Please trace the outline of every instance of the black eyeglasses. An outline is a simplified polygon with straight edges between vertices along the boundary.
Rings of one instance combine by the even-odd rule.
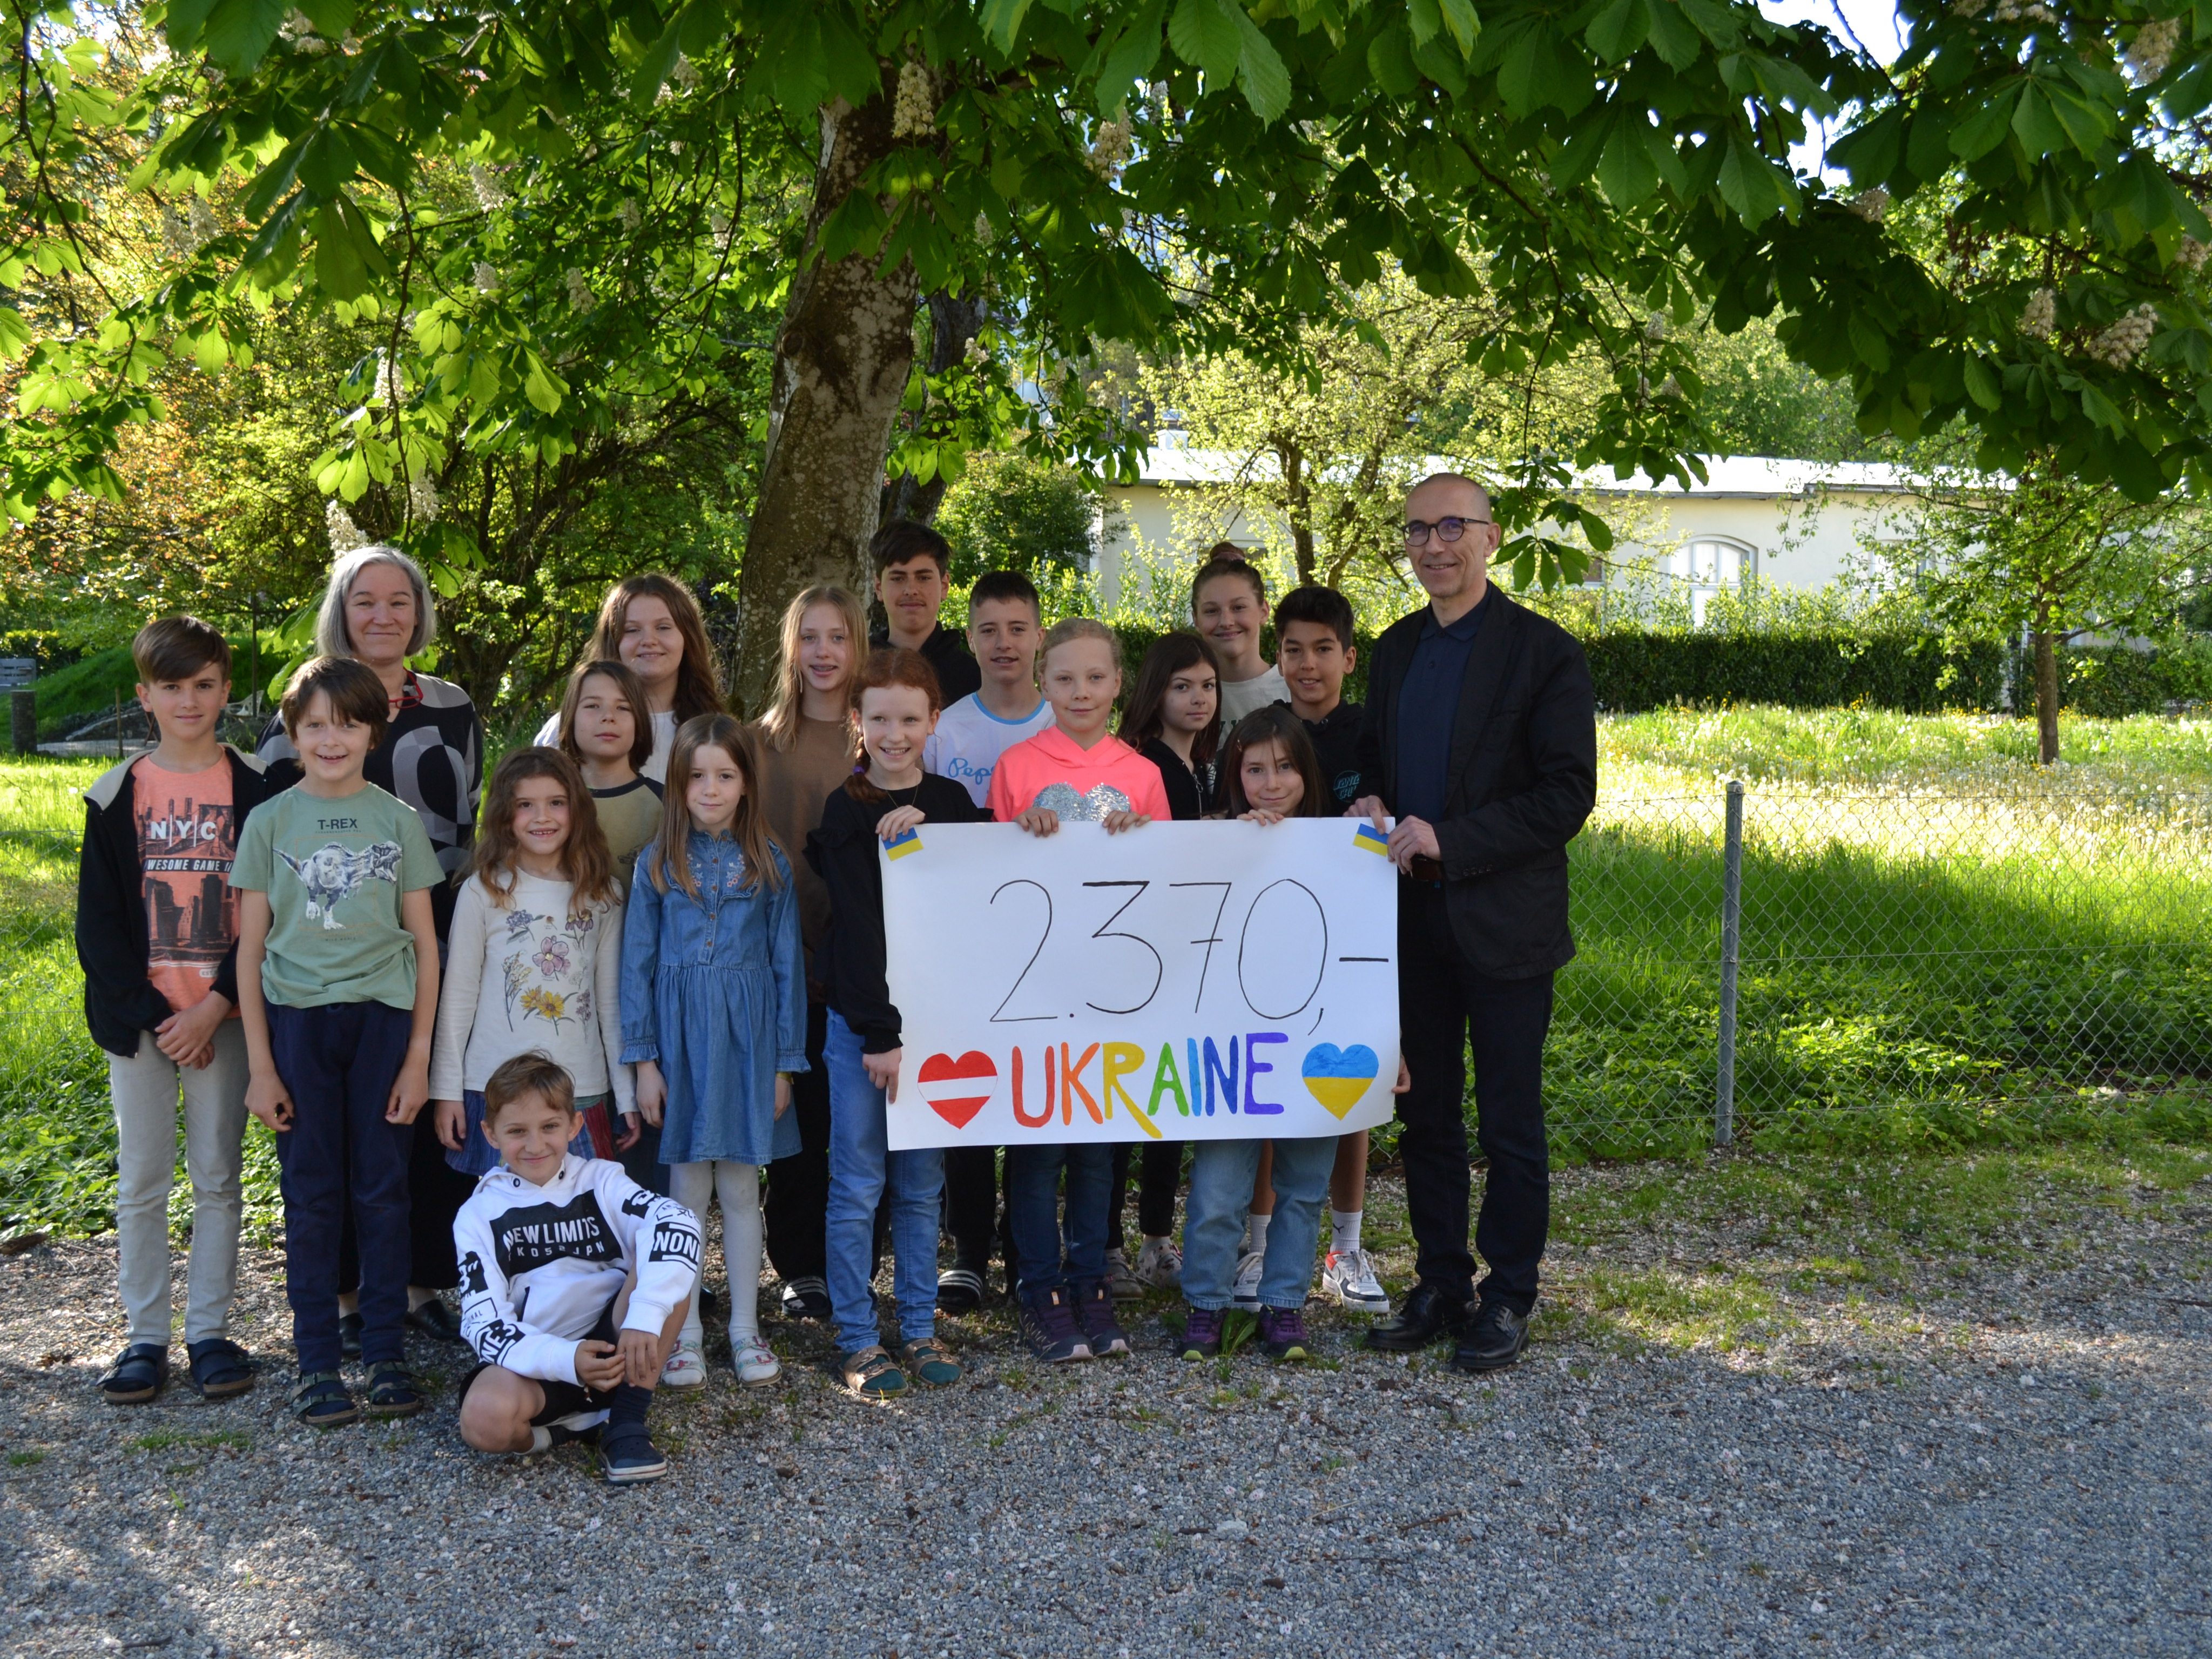
[[[1446,544],[1456,544],[1470,526],[1490,524],[1492,520],[1446,516],[1432,523],[1416,520],[1408,520],[1404,526],[1404,542],[1408,548],[1418,548],[1426,544],[1432,532]]]

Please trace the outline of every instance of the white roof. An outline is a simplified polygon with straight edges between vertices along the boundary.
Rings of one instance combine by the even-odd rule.
[[[1697,497],[1799,498],[1818,489],[1856,493],[1896,493],[1911,488],[1907,469],[1884,463],[1825,463],[1784,458],[1710,455],[1702,457],[1708,479],[1686,489],[1670,478],[1656,484],[1641,471],[1626,479],[1615,479],[1607,469],[1592,469],[1582,475],[1582,489],[1599,495],[1659,493]],[[1273,476],[1276,468],[1273,456],[1190,447],[1183,432],[1170,429],[1157,434],[1140,471],[1139,483],[1157,487],[1229,483],[1247,464],[1254,476]],[[1461,464],[1436,455],[1426,459],[1426,471],[1448,471]]]

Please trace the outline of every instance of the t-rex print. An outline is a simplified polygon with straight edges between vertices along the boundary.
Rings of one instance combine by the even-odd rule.
[[[299,860],[278,848],[278,855],[301,880],[308,896],[304,917],[310,921],[319,919],[325,930],[338,930],[342,926],[334,915],[337,903],[356,894],[368,880],[398,883],[402,852],[401,844],[395,841],[374,843],[360,850],[349,850],[336,842],[329,842]]]

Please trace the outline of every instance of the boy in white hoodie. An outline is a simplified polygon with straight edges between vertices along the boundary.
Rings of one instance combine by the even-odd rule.
[[[460,1427],[464,1441],[481,1452],[525,1453],[598,1432],[601,1468],[611,1484],[657,1480],[667,1469],[645,1425],[650,1399],[696,1288],[701,1238],[696,1217],[683,1206],[635,1185],[616,1161],[577,1158],[568,1150],[579,1125],[571,1078],[556,1062],[535,1053],[507,1060],[486,1079],[483,1131],[501,1155],[501,1166],[483,1176],[456,1218],[454,1232],[463,1281],[462,1332],[481,1362],[461,1382]]]

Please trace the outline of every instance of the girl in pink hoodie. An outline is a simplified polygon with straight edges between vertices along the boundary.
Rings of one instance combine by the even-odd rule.
[[[1056,624],[1044,637],[1042,666],[1042,690],[1055,714],[1055,726],[1003,751],[988,796],[992,816],[1041,836],[1055,834],[1062,819],[1101,823],[1109,833],[1123,833],[1173,816],[1158,767],[1108,732],[1121,682],[1118,643],[1111,631],[1093,619],[1071,618]],[[1103,1144],[1049,1144],[1007,1148],[1008,1199],[1023,1334],[1039,1360],[1057,1363],[1128,1352],[1129,1340],[1115,1318],[1105,1259],[1111,1203],[1113,1146]],[[1063,1169],[1066,1177],[1065,1233],[1058,1199]]]
[[[1105,625],[1088,618],[1069,618],[1048,631],[1042,652],[1042,690],[1055,714],[1055,726],[1004,751],[993,778],[988,802],[994,820],[1018,823],[1035,835],[1050,836],[1063,819],[1101,823],[1113,834],[1172,815],[1159,769],[1108,730],[1122,683],[1117,639]]]

